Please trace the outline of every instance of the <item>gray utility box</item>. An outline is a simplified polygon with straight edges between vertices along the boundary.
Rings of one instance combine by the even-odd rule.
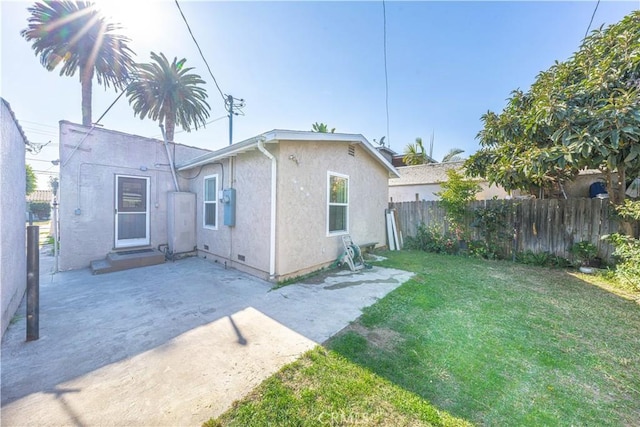
[[[169,251],[173,254],[193,251],[196,247],[196,194],[188,192],[170,192],[168,195],[167,216],[168,220],[168,226],[167,230]]]
[[[236,190],[232,188],[228,188],[223,190],[223,198],[222,198],[224,209],[224,225],[234,227],[236,222]]]

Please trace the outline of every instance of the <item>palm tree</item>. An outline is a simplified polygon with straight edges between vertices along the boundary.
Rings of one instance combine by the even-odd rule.
[[[206,120],[209,116],[210,107],[206,100],[207,96],[206,89],[202,86],[206,83],[198,74],[188,73],[194,68],[182,68],[187,59],[177,61],[177,57],[170,63],[162,53],[158,54],[151,52],[152,63],[137,64],[136,78],[128,87],[126,91],[129,102],[133,106],[135,116],[140,115],[141,120],[146,117],[164,124],[168,141],[173,141],[176,124],[180,125],[184,130],[189,132],[192,126],[196,129],[205,126]]]
[[[418,136],[413,144],[408,144],[405,148],[404,154],[403,161],[406,165],[418,165],[432,162],[432,160],[426,153],[424,149],[422,139]]]
[[[315,122],[312,126],[312,132],[323,133],[335,133],[335,128],[332,128],[329,132],[328,125],[326,125],[328,124]]]
[[[464,152],[464,150],[457,148],[453,148],[442,158],[442,163],[449,162],[461,161],[464,160],[464,157],[458,155]]]
[[[28,20],[28,27],[20,32],[28,42],[33,42],[32,47],[44,67],[50,72],[63,62],[60,75],[73,76],[78,69],[82,91],[82,123],[86,126],[92,125],[92,83],[94,74],[99,84],[119,90],[124,88],[133,64],[132,56],[134,52],[126,45],[130,41],[127,37],[116,33],[121,27],[117,24],[107,22],[93,3],[81,1],[76,2],[66,1],[45,1],[36,3],[27,9],[31,14]]]

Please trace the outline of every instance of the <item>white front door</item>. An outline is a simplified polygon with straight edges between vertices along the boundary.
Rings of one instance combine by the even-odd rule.
[[[150,180],[148,177],[141,177],[121,175],[116,175],[115,208],[115,247],[118,248],[150,245],[149,228],[149,199],[148,201]]]

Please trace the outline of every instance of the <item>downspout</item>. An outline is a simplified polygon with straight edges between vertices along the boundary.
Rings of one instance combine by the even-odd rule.
[[[176,189],[176,193],[180,191],[176,175],[174,168],[174,163],[171,157],[170,152],[167,141],[165,131],[163,124],[160,124],[159,126],[161,130],[163,138],[164,144],[164,145],[169,163],[169,165],[172,175],[175,187]]]
[[[270,215],[271,219],[270,230],[270,269],[269,273],[272,280],[275,276],[275,263],[276,241],[276,193],[277,187],[276,183],[277,173],[277,164],[276,159],[264,146],[264,138],[259,138],[257,147],[265,156],[271,160],[271,210]]]

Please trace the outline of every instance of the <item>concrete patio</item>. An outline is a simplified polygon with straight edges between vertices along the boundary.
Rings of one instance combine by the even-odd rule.
[[[399,270],[376,268],[357,273],[341,271],[275,290],[270,283],[198,258],[189,258],[172,263],[95,276],[88,269],[49,274],[52,258],[41,255],[40,302],[40,340],[26,342],[25,304],[19,308],[17,320],[6,332],[1,346],[2,394],[1,422],[3,426],[39,425],[114,426],[137,425],[197,425],[221,413],[279,368],[333,335],[360,315],[362,310],[410,278],[412,274]]]

